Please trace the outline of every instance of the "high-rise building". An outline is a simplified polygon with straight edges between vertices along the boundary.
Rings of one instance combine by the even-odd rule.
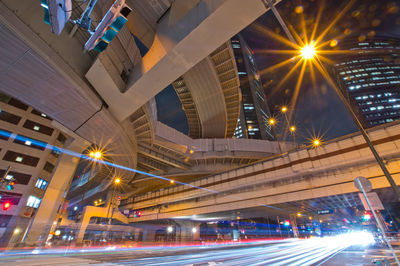
[[[270,113],[264,93],[262,83],[254,59],[252,50],[248,46],[241,35],[236,35],[231,40],[232,47],[234,52],[240,83],[240,87],[242,98],[240,109],[240,115],[234,135],[237,138],[261,139],[270,140],[274,139],[274,135],[271,127],[268,122],[270,117]]]
[[[392,38],[376,37],[360,41],[357,39],[351,39],[341,42],[339,49],[350,51],[335,58],[336,63],[333,70],[340,88],[351,104],[365,127],[370,127],[400,119],[400,40]]]
[[[68,137],[52,126],[52,119],[45,114],[23,103],[16,99],[0,93],[0,178],[7,180],[15,180],[14,188],[6,188],[4,181],[0,187],[0,245],[15,244],[20,240],[35,212],[39,206],[56,168],[60,155],[60,150],[51,148],[55,146],[62,148],[66,142]],[[5,171],[10,168],[8,172]]]

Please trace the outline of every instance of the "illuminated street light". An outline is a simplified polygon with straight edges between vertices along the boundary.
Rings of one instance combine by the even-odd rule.
[[[94,153],[94,158],[97,159],[101,158],[102,156],[101,152],[97,151]]]
[[[319,139],[315,139],[312,141],[312,145],[315,147],[319,147],[321,145],[321,141]]]
[[[299,212],[297,214],[298,217],[301,217],[302,214]]]
[[[167,228],[167,232],[170,233],[174,232],[173,231],[173,227],[172,226],[168,226]]]
[[[302,57],[306,60],[311,59],[316,55],[316,51],[314,47],[315,46],[311,44],[307,44],[309,45],[304,46],[301,50],[300,52]]]
[[[295,126],[291,126],[290,128],[290,132],[293,133],[296,131],[296,127]]]
[[[269,122],[270,125],[274,125],[276,122],[277,121],[273,118],[270,118],[268,122]]]
[[[18,234],[22,231],[18,228],[15,228],[14,232],[12,233],[17,234]]]
[[[121,179],[119,178],[115,178],[114,183],[115,184],[119,184],[121,181]]]
[[[192,233],[196,233],[197,231],[197,230],[194,226],[192,229]]]
[[[175,182],[172,178],[170,181],[171,184],[174,184]]]
[[[281,108],[281,112],[284,113],[286,113],[288,109],[286,106],[282,106]]]
[[[98,151],[91,151],[89,154],[89,156],[97,160],[98,158],[99,160],[102,156],[102,152],[97,150]]]

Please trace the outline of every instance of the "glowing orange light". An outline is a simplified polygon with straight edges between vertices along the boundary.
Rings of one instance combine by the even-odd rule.
[[[304,59],[311,59],[315,56],[316,52],[314,46],[311,44],[304,46],[301,50],[301,54]]]
[[[273,118],[270,118],[268,122],[269,122],[270,125],[274,125],[276,122],[277,121]]]
[[[312,141],[314,147],[317,147],[321,145],[321,141],[318,139],[314,139],[313,142]]]

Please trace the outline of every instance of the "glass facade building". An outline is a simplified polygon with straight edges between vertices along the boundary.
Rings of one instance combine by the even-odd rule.
[[[262,83],[254,60],[252,51],[240,35],[236,35],[231,40],[232,47],[234,52],[240,83],[240,87],[242,98],[240,109],[240,115],[234,135],[234,137],[239,138],[274,140],[272,129],[268,122],[270,114],[266,99],[264,93]]]
[[[340,88],[351,104],[365,127],[371,127],[400,119],[400,40],[397,39],[380,37],[359,41],[355,39],[345,41],[340,45],[340,49],[349,51],[335,59],[335,63],[334,72]]]

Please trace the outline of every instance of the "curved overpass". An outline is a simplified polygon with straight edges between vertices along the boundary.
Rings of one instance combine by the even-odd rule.
[[[187,117],[189,126],[189,136],[193,138],[232,138],[239,117],[240,105],[240,100],[239,79],[233,51],[229,40],[213,52],[211,54],[188,71],[180,78],[172,83],[181,102]]]

